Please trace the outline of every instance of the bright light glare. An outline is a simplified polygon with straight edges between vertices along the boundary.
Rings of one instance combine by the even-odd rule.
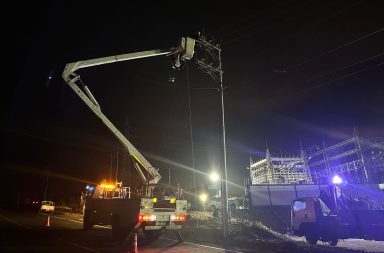
[[[202,195],[201,193],[199,197],[202,202],[206,202],[208,198],[208,195],[206,193],[202,193]]]
[[[216,173],[214,172],[210,174],[210,179],[214,182],[218,180],[219,180],[219,175]]]
[[[109,189],[113,189],[117,187],[116,186],[111,184],[101,184],[100,187]]]
[[[337,175],[335,175],[332,180],[333,184],[338,184],[342,183],[342,179]]]

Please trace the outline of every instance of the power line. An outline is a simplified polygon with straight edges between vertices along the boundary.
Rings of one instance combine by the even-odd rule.
[[[315,23],[308,26],[300,31],[297,32],[292,34],[290,37],[293,37],[293,35],[296,35],[308,30],[312,29],[320,24],[324,23],[324,22],[329,20],[339,15],[349,9],[354,7],[358,5],[365,0],[360,0],[336,12],[331,14],[332,15],[327,16],[324,18],[316,22]]]
[[[336,12],[320,20],[306,28],[304,30],[312,29],[314,27],[322,23],[339,15],[347,10],[352,8],[358,5],[365,0],[359,0],[361,1],[356,1],[356,2]],[[236,87],[228,87],[231,88],[241,88],[252,85],[252,82],[250,81],[246,81],[248,82],[243,82],[243,84],[235,86]],[[380,31],[380,30],[371,34],[364,36],[367,37],[374,34],[375,33]],[[275,76],[271,76],[273,77],[269,78],[270,81],[277,77]],[[303,32],[303,30],[302,30],[292,34],[295,34]],[[286,72],[287,68],[286,69],[281,71],[282,72]],[[344,46],[338,47],[340,48],[347,45],[342,45]],[[306,64],[303,61],[302,65]],[[290,67],[288,68],[293,68],[294,66]],[[364,38],[360,38],[358,39],[362,39]],[[293,35],[289,36],[292,37],[292,36]],[[320,57],[322,56],[317,56]]]
[[[364,1],[365,0],[360,0],[342,9],[337,11],[326,17],[320,20],[309,26],[301,31],[295,32],[293,34],[301,33],[302,32],[311,29],[316,26],[322,23],[339,15],[349,9],[354,7]],[[296,9],[299,7],[303,8],[302,7],[305,5],[299,5],[284,9],[282,12],[279,12],[269,17],[270,20],[273,21],[273,18],[281,16],[283,14],[288,13],[292,10]],[[225,42],[224,44],[229,44],[243,38],[248,37],[256,33],[258,31],[252,31],[245,34],[241,34]],[[226,36],[230,36],[235,34],[240,31],[244,31],[248,29],[248,28],[252,28],[258,25],[261,25],[264,21],[265,20],[261,20],[257,22],[241,28],[236,31],[230,33]],[[260,31],[265,31],[269,29],[271,27],[276,26],[276,24],[273,24],[266,26]],[[318,11],[318,7],[314,10]],[[285,20],[284,24],[288,23]],[[310,2],[308,1],[305,3],[307,4]],[[328,9],[329,6],[324,7]],[[282,22],[280,19],[280,23]],[[296,15],[293,16],[296,17]],[[267,18],[264,19],[267,20]]]
[[[272,27],[280,23],[274,24],[273,23],[268,25],[263,26],[261,30],[256,30],[241,34],[225,41],[223,44],[225,45],[230,44],[244,38],[251,36],[259,32],[264,32],[268,30]],[[274,17],[275,18],[276,18],[290,12],[291,11],[297,9],[298,7],[302,7],[302,5],[297,5],[295,6],[294,6],[279,12],[270,17],[269,16],[270,20],[269,22],[272,22]],[[263,22],[263,20],[247,26],[237,30],[240,31],[245,30],[248,28],[252,28],[262,24]],[[281,22],[283,21],[279,20],[281,24]],[[309,0],[307,3],[308,4]]]
[[[384,55],[384,53],[380,53],[382,54],[377,54],[368,58],[353,63],[339,68],[333,71],[330,71],[313,78],[309,79],[304,81],[304,83],[308,83],[314,80],[316,80],[326,76],[328,76],[341,71],[349,68],[354,66],[368,61],[379,57],[383,55]],[[291,85],[289,86],[285,86],[286,89],[294,87],[296,85]]]
[[[339,68],[333,71],[322,74],[314,78],[309,79],[307,82],[318,79],[322,77],[330,75],[334,73],[336,73],[340,71],[351,67],[368,61],[384,55],[384,51],[383,53],[377,54],[368,58],[356,62]]]
[[[292,97],[297,96],[304,93],[314,89],[316,89],[332,83],[343,79],[348,78],[357,74],[376,68],[384,64],[384,62],[382,62],[375,65],[368,67],[362,69],[351,73],[328,81],[322,82],[314,86],[303,89],[295,93],[284,97],[280,99],[275,99],[277,100],[271,101],[274,102],[281,101]]]
[[[271,13],[274,15],[270,15],[263,18],[259,18],[258,16],[249,16],[242,19],[241,21],[237,22],[239,24],[251,19],[256,18],[255,22],[244,26],[237,29],[232,30],[228,33],[225,34],[225,36],[230,38],[232,36],[239,32],[241,32],[247,30],[248,28],[252,28],[263,23],[265,21],[273,19],[274,17],[278,17],[280,14],[284,14],[286,12],[290,10],[284,9],[283,11],[276,13]],[[259,13],[256,14],[259,15],[267,14],[274,9],[280,5],[286,3],[292,2],[292,0],[290,0],[285,2],[281,2],[276,5],[269,8]],[[231,40],[237,40],[236,36],[237,38],[238,37],[242,35],[237,35],[229,41],[225,43],[230,43]],[[290,9],[292,8],[294,7],[290,7]]]
[[[294,69],[311,62],[316,60],[326,55],[328,55],[334,52],[338,51],[338,50],[353,44],[359,41],[369,37],[378,33],[384,31],[384,27],[380,29],[373,32],[358,38],[350,42],[344,44],[333,49],[323,53],[317,56],[311,58],[302,62],[291,66],[286,68],[286,70],[289,70]]]
[[[260,15],[264,15],[267,14],[280,5],[289,3],[293,1],[294,0],[288,0],[286,1],[282,1],[264,10],[260,11],[256,11],[256,13],[253,13],[247,16],[242,18],[242,19],[237,21],[236,24],[233,24],[232,22],[230,25],[222,26],[219,28],[213,31],[213,33],[217,33],[218,32],[223,31],[229,28],[229,26],[234,26],[237,24],[240,25],[240,24],[253,19],[258,19]],[[229,36],[243,29],[245,27],[243,27],[232,32],[228,34],[226,35]],[[258,20],[259,22],[262,20]],[[268,17],[264,18],[267,19],[267,18]]]

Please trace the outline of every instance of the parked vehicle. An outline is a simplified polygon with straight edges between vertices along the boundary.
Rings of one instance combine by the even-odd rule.
[[[294,234],[300,236],[305,236],[306,240],[309,245],[314,245],[320,240],[334,246],[337,245],[339,239],[354,238],[384,241],[384,210],[379,210],[355,209],[356,204],[346,204],[339,189],[337,194],[331,194],[330,198],[325,199],[324,196],[320,197],[305,197],[294,200],[291,205],[291,229]]]
[[[55,203],[52,201],[43,201],[42,200],[41,205],[40,211],[42,212],[53,213],[55,210]]]

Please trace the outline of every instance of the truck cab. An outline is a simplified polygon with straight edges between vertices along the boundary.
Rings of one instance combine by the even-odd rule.
[[[333,211],[325,204],[321,198],[315,197],[305,197],[294,200],[291,204],[291,229],[294,234],[300,236],[305,236],[306,240],[309,245],[315,245],[319,239],[324,242],[329,242],[330,245],[335,246],[339,239],[354,238],[384,241],[384,210],[370,210],[352,209],[345,205],[341,205],[340,200],[336,200]]]
[[[292,232],[296,235],[301,236],[305,236],[307,243],[311,245],[315,245],[318,240],[328,242],[332,245],[336,245],[338,236],[337,235],[337,230],[339,221],[337,216],[333,214],[326,204],[319,198],[313,197],[305,197],[294,200],[291,205],[291,226]]]

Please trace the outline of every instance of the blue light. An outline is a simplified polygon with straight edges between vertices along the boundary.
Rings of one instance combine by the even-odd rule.
[[[94,189],[94,187],[89,187],[89,191],[93,191]]]
[[[344,181],[337,175],[335,175],[332,180],[333,184],[340,184]]]
[[[48,79],[51,80],[52,78],[52,76],[49,76]]]

